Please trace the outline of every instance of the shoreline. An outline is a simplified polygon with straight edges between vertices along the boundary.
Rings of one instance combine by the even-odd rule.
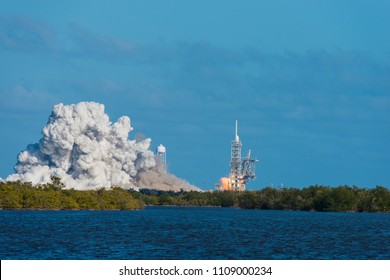
[[[0,207],[0,211],[114,211],[136,211],[145,210],[145,208],[159,208],[157,207],[170,208],[207,208],[232,209],[254,211],[282,211],[301,212],[324,213],[390,213],[390,211],[325,211],[305,210],[283,209],[247,209],[236,207],[227,207],[208,205],[202,205],[204,206],[196,205],[145,205],[144,208],[132,209],[70,209],[48,208],[9,208],[5,209]]]

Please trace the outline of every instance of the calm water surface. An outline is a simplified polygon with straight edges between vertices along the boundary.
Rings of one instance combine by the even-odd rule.
[[[390,259],[390,213],[328,213],[281,211],[246,210],[227,208],[173,207],[148,207],[144,210],[132,211],[0,211],[0,259]]]

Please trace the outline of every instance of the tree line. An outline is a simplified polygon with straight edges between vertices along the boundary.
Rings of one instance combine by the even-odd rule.
[[[34,186],[30,183],[18,181],[14,182],[0,182],[0,209],[70,209],[123,210],[142,209],[145,205],[156,206],[198,206],[235,207],[245,209],[284,210],[295,210],[329,212],[390,212],[390,189],[380,186],[371,189],[346,186],[332,187],[314,185],[302,189],[294,188],[276,188],[268,187],[260,190],[239,192],[229,191],[220,192],[216,191],[201,192],[193,191],[186,192],[182,191],[178,192],[144,189],[138,191],[132,190],[126,190],[119,187],[115,187],[108,189],[102,188],[94,190],[85,190],[65,189],[59,177],[53,176],[50,183]]]
[[[28,182],[27,183],[19,181],[13,182],[0,182],[0,209],[46,209],[81,210],[85,209],[104,210],[126,210],[139,209],[144,207],[143,201],[137,199],[128,191],[118,187],[107,189],[102,188],[95,190],[85,190],[65,189],[59,178],[52,176],[52,183],[34,186]]]
[[[245,209],[280,210],[294,210],[328,212],[390,212],[390,190],[382,186],[378,186],[372,189],[344,186],[334,187],[314,185],[303,189],[293,188],[275,188],[269,187],[255,191],[236,192],[232,191],[216,192],[198,192],[194,191],[186,192],[171,192],[152,190],[141,190],[135,195],[149,205],[172,205],[234,207]]]

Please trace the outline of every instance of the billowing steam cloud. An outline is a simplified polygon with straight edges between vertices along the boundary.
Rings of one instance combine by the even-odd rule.
[[[42,132],[43,137],[38,143],[28,145],[26,149],[18,155],[18,161],[15,167],[16,173],[8,176],[7,180],[13,181],[18,180],[31,182],[36,185],[50,182],[50,176],[59,176],[67,188],[88,189],[103,187],[119,186],[127,188],[149,188],[171,190],[188,190],[197,188],[171,174],[167,174],[165,169],[156,158],[153,152],[149,150],[151,142],[150,138],[139,140],[128,140],[128,135],[133,129],[130,124],[130,119],[126,116],[120,117],[115,123],[111,123],[108,116],[104,112],[104,105],[92,102],[84,102],[67,106],[62,104],[55,105],[47,123]]]

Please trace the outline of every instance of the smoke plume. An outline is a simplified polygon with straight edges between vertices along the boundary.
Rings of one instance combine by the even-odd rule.
[[[28,145],[26,149],[18,155],[18,161],[14,168],[16,173],[8,176],[7,180],[12,181],[18,180],[31,182],[35,184],[43,184],[51,181],[50,176],[59,176],[67,188],[84,189],[93,189],[103,187],[120,186],[126,188],[149,188],[171,190],[196,190],[195,186],[166,172],[165,166],[160,163],[153,152],[149,149],[151,144],[151,139],[142,137],[135,140],[129,140],[128,135],[133,130],[129,117],[125,116],[119,118],[115,123],[111,123],[108,116],[104,112],[104,105],[92,102],[82,102],[77,104],[69,105],[58,104],[54,107],[47,124],[42,131],[43,136],[38,143]]]

